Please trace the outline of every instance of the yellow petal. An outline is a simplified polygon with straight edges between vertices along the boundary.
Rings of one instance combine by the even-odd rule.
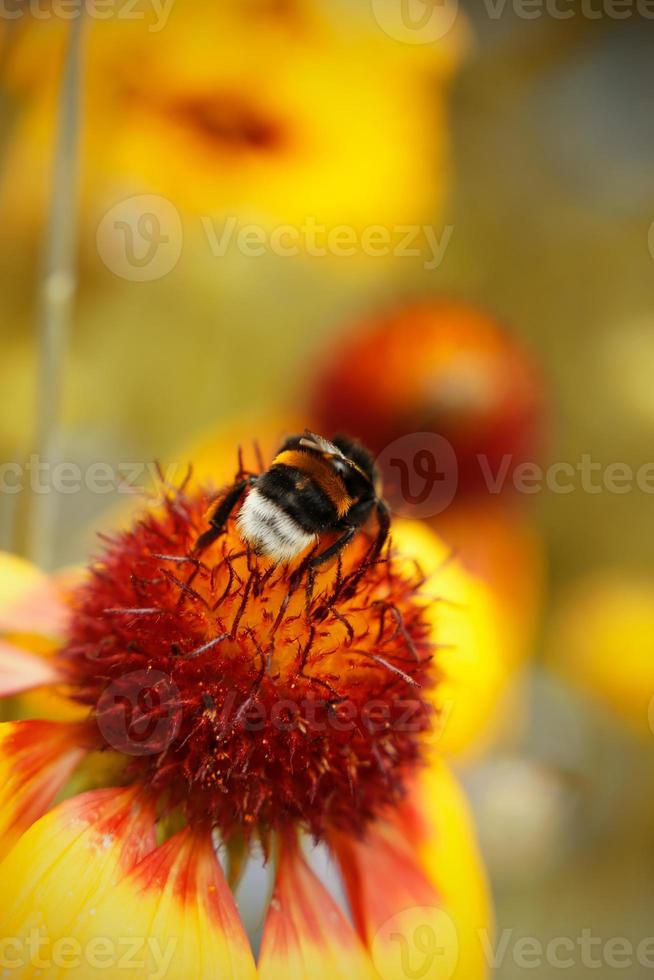
[[[5,856],[22,833],[46,812],[84,754],[84,749],[75,744],[76,729],[72,726],[55,722],[23,721],[0,724],[0,860]]]
[[[22,649],[0,638],[0,698],[10,696],[21,692],[56,683],[60,679],[52,662],[46,659]]]
[[[503,654],[512,666],[535,654],[535,639],[543,599],[546,565],[543,540],[532,515],[501,499],[493,502],[474,500],[453,505],[431,522],[434,528],[460,557],[462,564],[476,577],[487,583],[496,601],[501,620]]]
[[[5,969],[11,966],[10,977],[31,977],[38,975],[47,980],[60,977],[61,958],[70,955],[71,944],[80,933],[82,924],[105,893],[112,890],[123,875],[154,847],[154,823],[152,809],[142,802],[133,789],[105,789],[90,792],[66,801],[40,819],[27,830],[0,865],[0,894],[3,900],[0,915],[0,935]]]
[[[296,843],[288,840],[282,844],[274,891],[265,924],[259,963],[259,977],[263,980],[367,980],[373,980],[375,975],[371,962],[354,930],[332,898],[307,864]]]
[[[55,586],[48,577],[28,561],[6,552],[0,552],[0,632],[9,633],[33,633],[57,637],[65,628],[68,613]]]
[[[91,907],[87,902],[84,912],[78,916],[74,933],[82,951],[93,950],[101,938],[109,940],[104,958],[82,955],[79,963],[65,973],[72,980],[86,980],[107,977],[109,964],[114,966],[116,976],[129,980],[193,980],[256,980],[256,967],[234,901],[216,857],[209,832],[196,835],[187,829],[177,834],[147,856],[126,876]]]
[[[492,741],[500,722],[498,707],[501,699],[508,692],[511,675],[503,650],[502,620],[497,603],[489,586],[462,568],[450,548],[420,521],[398,520],[393,523],[393,540],[400,552],[416,559],[428,578],[423,590],[436,648],[435,664],[441,676],[433,695],[438,717],[432,740],[444,754],[477,754]]]
[[[10,716],[25,719],[46,719],[56,721],[82,721],[88,718],[89,714],[88,706],[77,703],[67,696],[67,687],[60,685],[40,686],[23,694],[15,702],[15,713]]]
[[[340,836],[333,841],[348,895],[356,927],[370,952],[375,968],[382,980],[406,980],[410,977],[428,977],[432,980],[464,980],[464,974],[457,972],[461,955],[461,941],[458,925],[449,911],[442,896],[425,873],[413,848],[397,827],[378,823],[369,828],[363,841]],[[465,980],[481,980],[483,973],[465,974]]]
[[[419,772],[410,786],[407,803],[399,809],[398,824],[411,840],[423,869],[441,897],[447,912],[456,926],[459,944],[459,953],[456,969],[452,976],[458,980],[473,980],[486,976],[488,952],[492,948],[493,926],[493,913],[488,882],[479,850],[472,818],[467,801],[461,788],[443,761],[434,757],[430,766]]]

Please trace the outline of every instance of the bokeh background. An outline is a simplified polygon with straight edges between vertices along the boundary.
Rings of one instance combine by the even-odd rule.
[[[541,419],[531,450],[541,465],[592,458],[600,478],[610,464],[625,463],[634,473],[654,460],[654,127],[650,97],[654,84],[654,24],[643,5],[543,3],[400,4],[399,0],[244,0],[217,5],[206,0],[174,0],[166,9],[142,2],[128,18],[118,2],[101,18],[88,3],[81,38],[79,171],[64,166],[53,189],[53,163],[58,130],[72,107],[61,94],[72,21],[55,5],[18,2],[0,15],[2,73],[0,170],[0,462],[0,544],[56,567],[84,558],[98,530],[120,520],[134,498],[118,491],[57,494],[51,511],[33,491],[13,492],[16,468],[44,448],[37,421],[45,417],[51,458],[85,468],[102,461],[117,473],[158,460],[182,469],[191,456],[208,473],[218,448],[251,434],[266,443],[293,421],[315,421],[314,391],[324,363],[349,348],[361,326],[409,303],[440,304],[437,324],[453,331],[452,374],[456,390],[456,303],[497,325],[534,365]],[[596,937],[593,967],[576,950],[568,975],[647,977],[654,968],[654,939],[638,963],[637,945],[654,934],[654,599],[652,495],[634,482],[621,492],[587,491],[578,479],[569,494],[544,490],[497,503],[478,492],[435,521],[497,594],[508,645],[514,643],[492,711],[455,762],[471,795],[497,906],[497,978],[558,977],[563,969],[545,955],[529,972],[515,958],[517,940]],[[77,231],[73,252],[77,278],[71,321],[48,355],[43,346],[46,254],[53,197],[72,185],[77,203],[57,219]],[[354,253],[316,255],[301,233],[299,254],[284,255],[270,243],[273,229],[306,227],[307,219],[329,230],[345,225]],[[386,229],[397,244],[399,226],[429,227],[443,247],[436,262],[424,235],[416,237],[420,255],[367,255],[361,238],[372,226]],[[219,246],[228,222],[254,226],[265,244]],[[61,397],[43,405],[51,375],[60,365]],[[622,938],[633,944],[630,958],[606,946]],[[395,363],[379,358],[378,372],[392,375]]]

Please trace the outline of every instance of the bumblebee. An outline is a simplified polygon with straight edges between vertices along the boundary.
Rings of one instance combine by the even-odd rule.
[[[324,533],[332,532],[338,535],[335,541],[309,559],[309,568],[315,568],[337,555],[376,511],[378,530],[373,549],[374,555],[379,555],[390,530],[390,515],[387,505],[379,494],[379,476],[372,454],[357,441],[345,436],[335,436],[333,443],[305,429],[304,434],[289,437],[279,449],[269,469],[257,476],[249,476],[239,480],[224,494],[209,516],[210,528],[197,540],[196,549],[201,551],[221,534],[231,513],[244,497],[236,519],[240,534],[256,554],[268,557],[276,562],[288,562],[319,540]]]

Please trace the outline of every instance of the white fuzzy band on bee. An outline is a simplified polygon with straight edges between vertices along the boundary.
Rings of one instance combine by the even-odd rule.
[[[242,537],[253,549],[255,553],[264,555],[278,561],[291,560],[316,540],[316,536],[306,532],[275,503],[264,496],[254,487],[248,494],[240,509],[237,520],[237,526]]]

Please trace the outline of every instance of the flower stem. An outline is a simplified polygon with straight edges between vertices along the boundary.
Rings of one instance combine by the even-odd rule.
[[[77,14],[71,21],[60,92],[53,165],[52,195],[48,225],[44,242],[43,275],[40,293],[39,336],[39,358],[36,421],[36,449],[39,461],[51,468],[61,451],[61,416],[63,377],[73,305],[77,285],[76,266],[78,156],[83,19],[83,2],[79,1]],[[52,567],[58,510],[56,493],[48,477],[46,492],[32,493],[27,539],[27,550],[30,558],[44,568]]]

